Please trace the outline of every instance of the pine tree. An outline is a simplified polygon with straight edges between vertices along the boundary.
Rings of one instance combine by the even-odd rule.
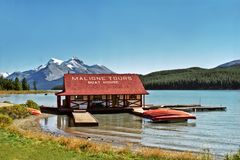
[[[4,79],[1,75],[0,77],[0,90],[3,90],[4,88]]]
[[[26,78],[23,78],[22,83],[22,89],[24,90],[28,90],[28,84]]]
[[[33,89],[36,90],[37,90],[36,81],[34,81],[33,84]]]
[[[19,80],[18,77],[16,77],[14,83],[14,89],[17,90],[22,90],[22,85]]]

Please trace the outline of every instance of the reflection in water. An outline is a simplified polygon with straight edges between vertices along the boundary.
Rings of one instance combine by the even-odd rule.
[[[71,124],[73,123],[72,118],[65,115],[51,116],[52,117],[41,119],[40,123],[45,130],[55,133],[59,131],[63,131],[76,134],[77,133],[81,134],[86,133],[92,136],[96,135],[98,136],[102,136],[105,138],[114,140],[119,139],[123,141],[127,140],[133,142],[141,143],[148,146],[156,146],[160,140],[164,140],[164,131],[167,135],[170,132],[185,132],[180,128],[187,127],[195,127],[196,124],[194,122],[188,123],[169,123],[165,124],[163,123],[159,124],[155,123],[150,123],[148,119],[143,119],[140,117],[126,113],[119,114],[97,114],[93,115],[99,120],[99,126],[87,127],[75,127]],[[150,136],[154,139],[149,139]],[[56,124],[55,126],[52,124]]]
[[[45,126],[48,125],[48,118],[43,118],[44,124]]]
[[[42,119],[40,123],[43,129],[49,132],[74,135],[79,134],[79,135],[86,134],[90,136],[97,136],[106,139],[110,140],[112,142],[117,140],[122,141],[129,141],[137,143],[141,143],[142,145],[156,147],[167,148],[181,150],[202,151],[207,148],[219,155],[222,155],[238,147],[239,138],[237,141],[233,141],[227,138],[223,141],[221,132],[213,131],[212,132],[210,128],[206,129],[201,123],[196,123],[199,121],[190,120],[189,122],[179,123],[150,123],[150,121],[127,113],[123,113],[121,114],[97,114],[93,115],[99,120],[99,126],[89,127],[71,127],[71,118],[65,115],[51,116],[51,117]],[[201,117],[203,113],[199,113],[198,117]]]
[[[121,114],[96,114],[94,115],[97,119],[99,122],[99,128],[103,129],[111,130],[116,127],[120,128],[120,127],[128,129],[141,129],[142,127],[142,118],[141,118],[137,116],[131,115],[127,113],[123,113]]]
[[[70,124],[71,117],[70,119],[68,116],[57,116],[57,128],[63,130],[67,129],[69,126],[73,126]]]

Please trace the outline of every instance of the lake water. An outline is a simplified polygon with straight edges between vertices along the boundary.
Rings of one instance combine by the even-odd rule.
[[[240,91],[203,91],[163,90],[159,91],[149,91],[150,95],[146,96],[146,104],[199,104],[213,106],[227,106],[227,112],[200,112],[194,113],[198,119],[184,123],[151,123],[147,120],[127,113],[121,114],[99,114],[93,115],[99,120],[99,127],[69,127],[68,122],[69,120],[67,116],[57,116],[55,115],[40,121],[42,128],[48,131],[64,134],[68,131],[74,131],[75,133],[87,133],[91,135],[96,135],[104,137],[109,137],[113,139],[130,140],[128,141],[139,143],[146,146],[149,146],[165,148],[181,150],[198,151],[203,151],[204,149],[208,149],[213,153],[217,155],[223,155],[227,153],[237,151],[240,147]],[[56,106],[56,98],[54,94],[43,95],[37,94],[33,95],[15,95],[1,96],[0,101],[7,100],[16,103],[24,103],[27,99],[31,99],[40,104],[51,106]]]

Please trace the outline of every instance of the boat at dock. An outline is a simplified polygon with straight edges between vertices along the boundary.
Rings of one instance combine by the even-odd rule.
[[[28,111],[33,115],[40,115],[41,113],[41,111],[36,109],[31,108],[27,108]]]
[[[180,122],[187,121],[189,119],[195,119],[197,118],[193,115],[189,113],[183,111],[168,109],[156,109],[152,110],[148,110],[143,112],[143,117],[146,118],[150,119],[153,122]]]

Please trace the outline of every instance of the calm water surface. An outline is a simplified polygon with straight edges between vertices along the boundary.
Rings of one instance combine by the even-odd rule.
[[[199,104],[213,106],[227,106],[227,112],[199,112],[195,113],[198,119],[187,123],[175,123],[163,124],[151,123],[147,120],[130,114],[96,114],[95,116],[99,122],[99,127],[69,127],[68,123],[69,120],[67,116],[52,116],[47,119],[44,119],[40,121],[42,128],[48,131],[64,134],[66,130],[72,130],[81,133],[88,133],[93,135],[97,135],[105,137],[110,137],[113,139],[123,139],[143,144],[141,145],[183,150],[198,151],[202,151],[205,149],[211,149],[209,151],[218,155],[223,155],[227,153],[237,151],[240,147],[240,91],[176,91],[149,91],[150,95],[146,96],[146,104]],[[0,101],[8,100],[17,103],[23,103],[28,99],[32,99],[40,104],[52,106],[56,106],[56,98],[54,94],[43,95],[37,94],[35,95],[19,95],[1,96]]]

